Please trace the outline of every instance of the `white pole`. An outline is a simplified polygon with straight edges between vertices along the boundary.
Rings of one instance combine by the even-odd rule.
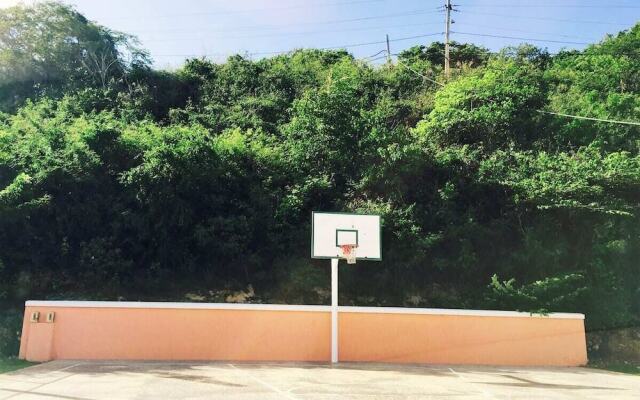
[[[334,257],[331,261],[331,280],[332,292],[331,315],[331,324],[332,328],[331,337],[331,359],[332,363],[338,363],[338,265],[339,259]]]

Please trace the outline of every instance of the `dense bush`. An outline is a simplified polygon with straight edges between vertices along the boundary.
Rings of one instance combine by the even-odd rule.
[[[9,308],[0,310],[0,357],[6,357],[18,355],[20,335],[22,326],[22,312],[17,309]]]

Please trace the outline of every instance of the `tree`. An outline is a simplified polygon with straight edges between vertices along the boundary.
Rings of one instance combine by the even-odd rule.
[[[632,28],[615,36],[609,36],[599,43],[590,46],[583,52],[564,52],[554,58],[552,65],[546,73],[546,78],[550,83],[551,89],[549,93],[549,111],[587,117],[627,121],[640,121],[640,52],[640,24]],[[611,150],[622,149],[636,153],[640,150],[638,139],[640,135],[640,127],[558,117],[550,117],[549,125],[556,139],[556,145],[572,148],[596,142],[602,147]]]
[[[433,110],[417,125],[415,133],[425,140],[442,147],[456,145],[481,145],[489,150],[508,147],[513,144],[526,146],[536,139],[537,131],[537,110],[543,106],[545,101],[545,85],[541,71],[533,64],[527,61],[520,61],[507,58],[498,58],[489,62],[487,66],[471,72],[453,81],[436,94]]]
[[[450,54],[451,63],[454,68],[461,68],[465,66],[472,67],[478,67],[483,65],[489,58],[489,50],[483,47],[470,44],[453,41],[449,43],[451,47]],[[401,61],[409,63],[414,63],[418,61],[428,61],[433,66],[439,70],[443,68],[444,62],[444,51],[445,45],[441,42],[433,42],[428,46],[422,45],[414,46],[401,52],[398,57]]]
[[[21,5],[0,10],[0,110],[11,111],[22,104],[25,99],[43,95],[57,96],[69,90],[86,87],[99,87],[105,89],[111,82],[125,83],[127,70],[132,66],[146,64],[148,60],[146,54],[135,46],[135,40],[132,36],[110,30],[88,20],[72,8],[58,3],[43,2],[29,7]]]

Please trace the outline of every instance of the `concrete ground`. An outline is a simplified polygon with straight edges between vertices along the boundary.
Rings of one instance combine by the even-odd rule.
[[[84,400],[113,399],[217,399],[260,400],[283,399],[291,400],[332,399],[580,399],[640,399],[640,377],[584,368],[547,368],[389,365],[375,364],[341,364],[335,367],[325,364],[226,363],[108,362],[56,361],[27,368],[0,376],[0,400],[55,399]]]

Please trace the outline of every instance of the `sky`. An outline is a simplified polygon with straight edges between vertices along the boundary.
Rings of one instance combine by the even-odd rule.
[[[255,59],[298,48],[338,48],[343,46],[357,57],[382,62],[380,51],[385,49],[385,35],[389,34],[391,53],[397,53],[414,45],[443,40],[445,16],[442,7],[444,0],[140,0],[65,0],[88,18],[109,28],[136,35],[152,57],[157,68],[176,69],[188,58],[205,56],[217,62],[224,61],[229,55],[240,53]],[[563,48],[584,48],[585,44],[599,41],[607,34],[614,34],[640,21],[640,0],[452,0],[456,5],[453,20],[451,39],[460,42],[471,42],[496,51],[504,47],[528,42],[555,52]],[[0,0],[0,7],[17,4],[20,0]]]

